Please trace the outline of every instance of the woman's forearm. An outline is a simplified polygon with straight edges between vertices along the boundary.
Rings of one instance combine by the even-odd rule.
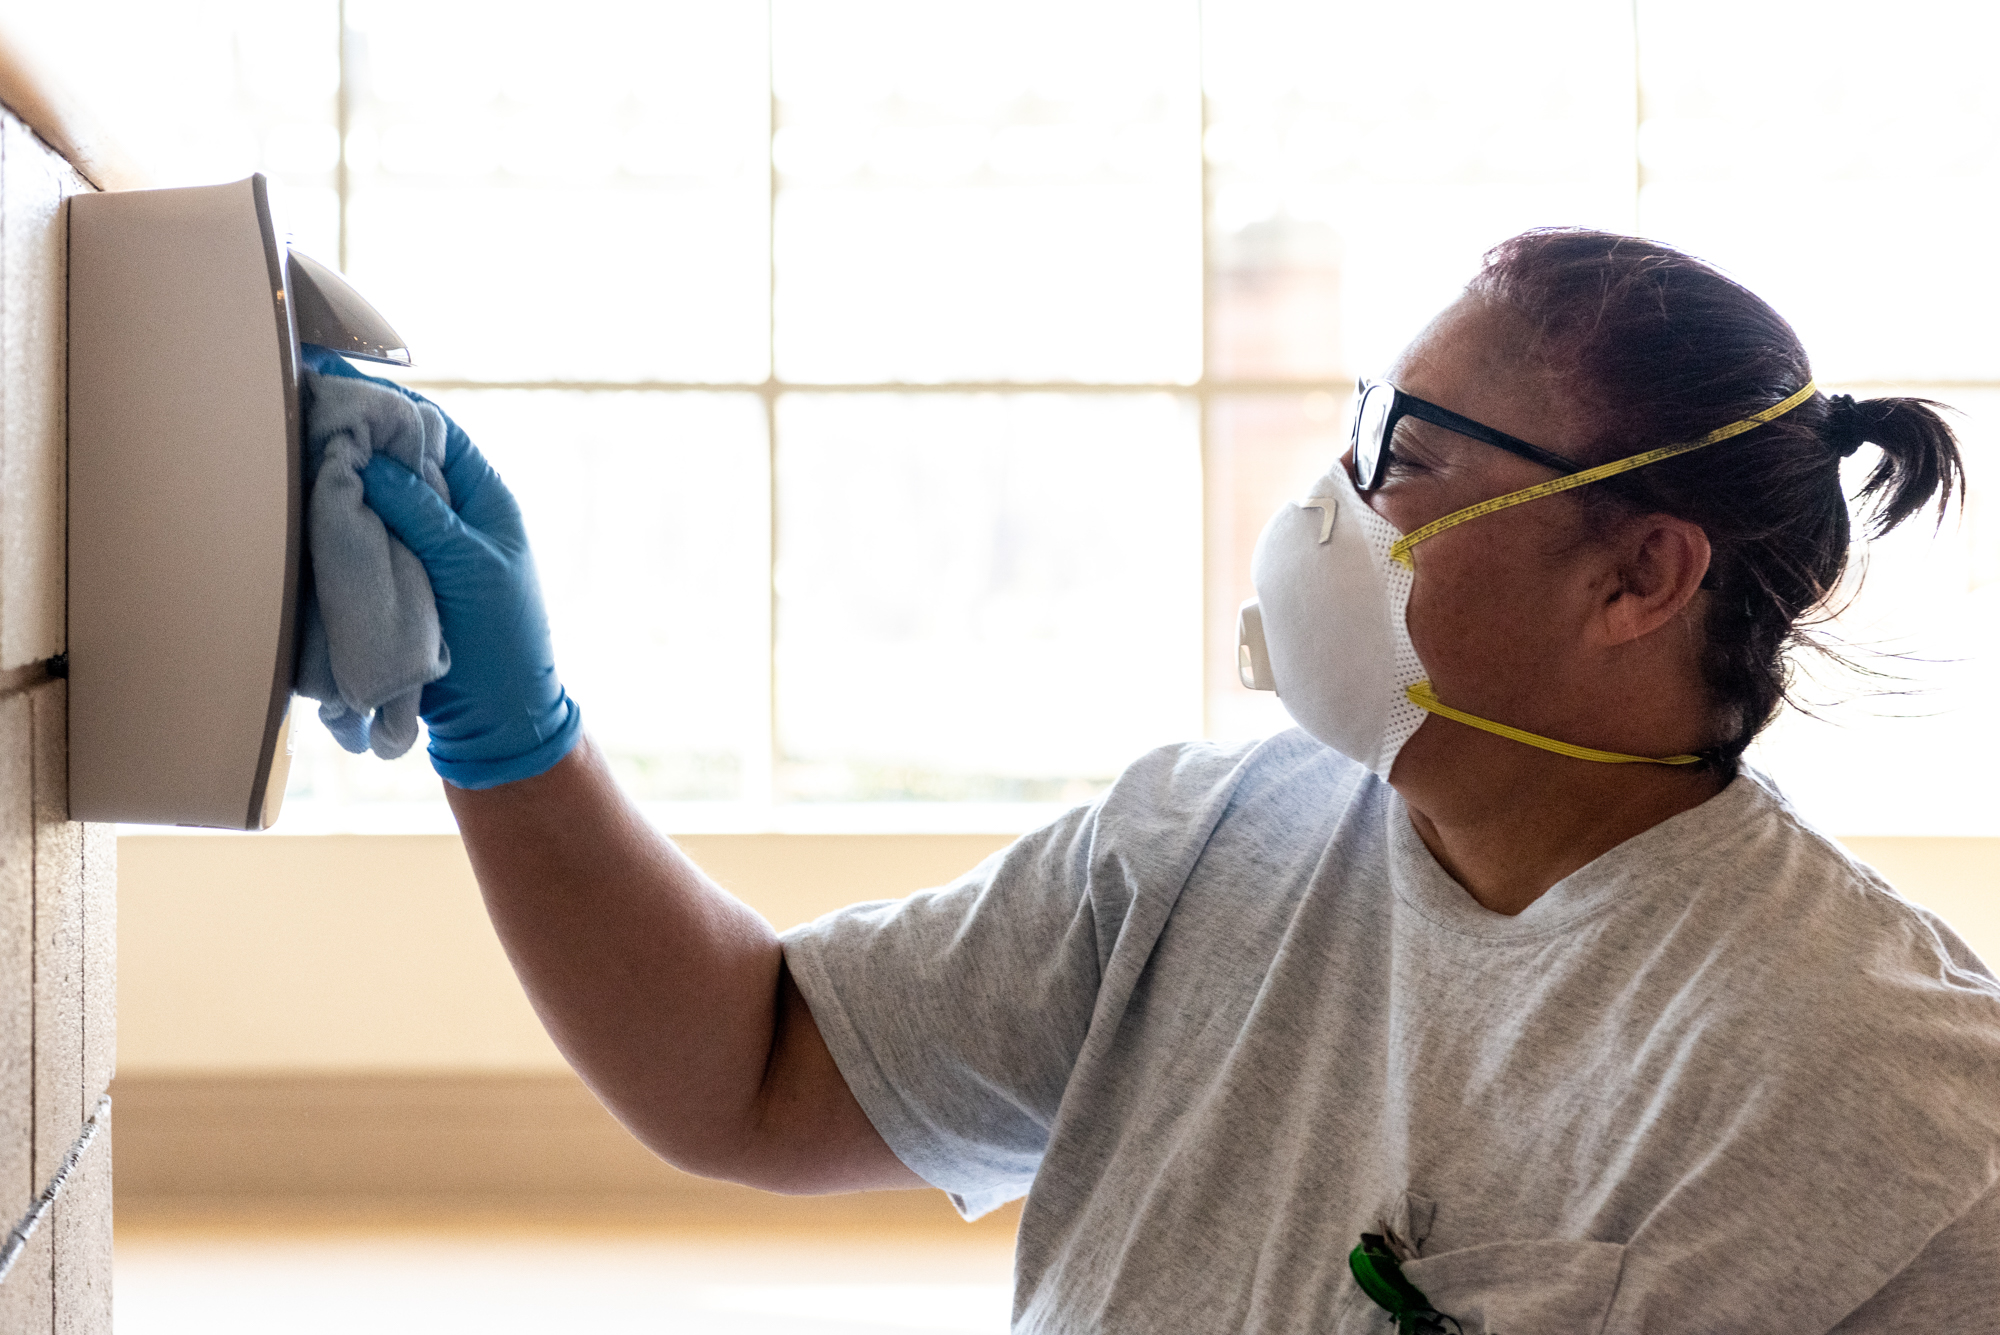
[[[662,1157],[691,1171],[793,1192],[917,1184],[870,1127],[836,1069],[802,999],[785,974],[779,942],[769,923],[718,886],[643,820],[621,792],[588,738],[545,774],[486,790],[446,788],[493,923],[535,1009],[559,1048],[613,1113]]]

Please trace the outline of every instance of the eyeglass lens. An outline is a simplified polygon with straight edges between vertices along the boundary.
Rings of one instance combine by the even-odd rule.
[[[1357,489],[1367,491],[1380,486],[1387,459],[1386,427],[1394,404],[1395,392],[1391,386],[1378,384],[1368,387],[1356,409],[1354,436],[1352,443],[1352,469]]]

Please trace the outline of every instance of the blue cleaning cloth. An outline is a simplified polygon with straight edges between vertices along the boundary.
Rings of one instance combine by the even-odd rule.
[[[393,759],[407,752],[417,739],[421,687],[444,676],[451,665],[429,579],[419,559],[387,529],[365,502],[361,472],[378,452],[402,464],[449,503],[444,474],[446,420],[436,407],[352,374],[319,374],[308,365],[302,376],[301,395],[306,461],[306,532],[311,574],[303,591],[303,629],[295,693],[320,702],[320,718],[345,750]]]

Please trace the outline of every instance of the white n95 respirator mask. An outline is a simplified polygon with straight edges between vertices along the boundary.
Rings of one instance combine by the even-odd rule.
[[[1423,722],[1426,713],[1407,694],[1427,676],[1407,633],[1406,614],[1414,571],[1390,555],[1403,535],[1360,497],[1344,467],[1336,466],[1300,502],[1285,505],[1268,521],[1255,550],[1251,575],[1258,597],[1245,603],[1239,615],[1239,672],[1246,688],[1276,691],[1291,717],[1308,733],[1386,779],[1402,746]]]

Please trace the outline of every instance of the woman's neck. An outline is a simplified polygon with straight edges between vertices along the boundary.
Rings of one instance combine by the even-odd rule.
[[[1427,722],[1400,754],[1391,780],[1408,805],[1412,826],[1441,866],[1483,907],[1509,916],[1521,912],[1557,882],[1647,829],[1705,802],[1725,786],[1722,777],[1710,768],[1599,764],[1557,756],[1456,725],[1447,730]]]

